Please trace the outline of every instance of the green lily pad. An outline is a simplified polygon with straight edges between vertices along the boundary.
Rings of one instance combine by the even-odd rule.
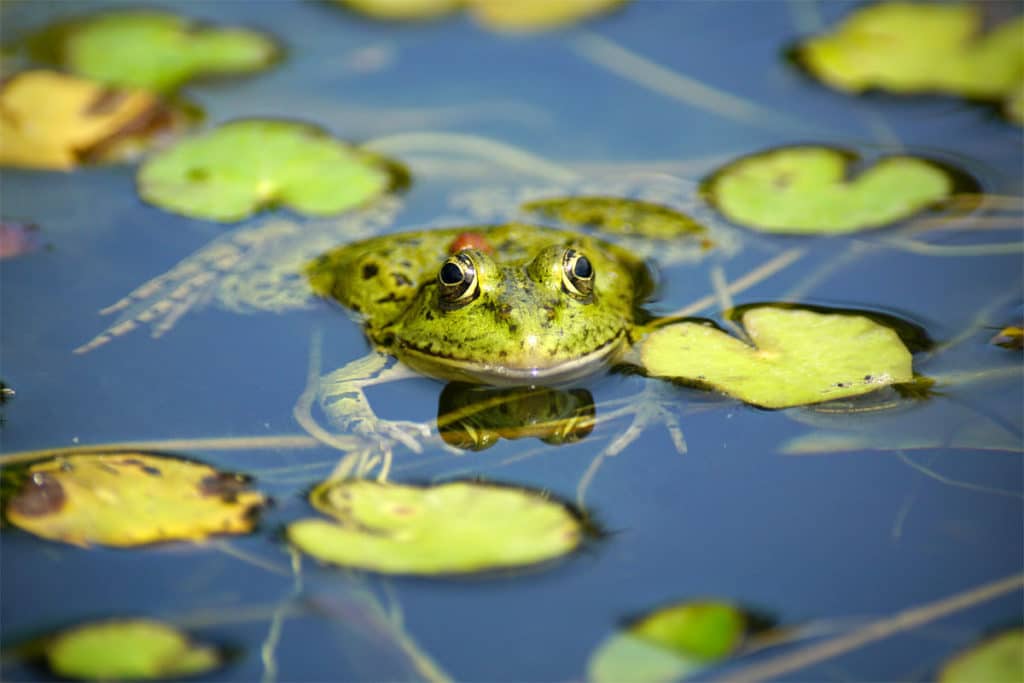
[[[128,11],[102,14],[62,27],[58,34],[62,38],[59,50],[64,68],[93,79],[117,85],[142,88],[167,93],[196,76],[248,73],[265,68],[277,58],[279,51],[275,42],[261,33],[239,28],[206,27],[174,14],[152,11]]]
[[[368,203],[400,184],[403,172],[397,165],[335,138],[317,127],[289,121],[252,119],[224,124],[206,133],[185,139],[169,149],[149,157],[139,170],[137,178],[139,192],[143,199],[164,209],[192,217],[223,221],[239,221],[262,208],[281,204],[301,213],[315,215],[333,215]]]
[[[807,40],[798,50],[799,59],[813,74],[833,88],[856,93],[873,87],[899,93],[939,92],[975,98],[1000,100],[1024,79],[1024,18],[1020,17],[1004,23],[982,36],[982,10],[973,4],[919,3],[889,2],[868,6],[853,13],[832,33]]]
[[[987,640],[959,654],[944,665],[939,676],[939,683],[1018,683],[1024,679],[1024,629],[1014,629]]]
[[[349,480],[336,483],[323,483],[309,497],[316,508],[338,520],[304,519],[288,525],[287,536],[296,547],[320,560],[349,567],[387,573],[433,575],[463,573],[524,566],[557,558],[579,547],[585,533],[580,519],[566,506],[530,490],[484,484],[477,482],[456,482],[423,487],[376,483],[364,480]]]
[[[740,320],[754,347],[712,326],[690,322],[669,325],[650,334],[641,344],[642,363],[648,374],[709,386],[747,403],[767,408],[781,408],[810,404],[867,393],[881,387],[913,380],[911,354],[895,331],[868,318],[856,315],[820,313],[807,310],[763,306],[746,310]]]
[[[46,655],[50,668],[58,675],[69,678],[91,680],[147,680],[185,677],[207,672],[221,665],[223,656],[215,647],[192,644],[186,635],[171,626],[157,621],[143,619],[96,621],[58,634],[46,648]]]
[[[95,544],[125,547],[172,540],[201,540],[213,534],[237,534],[249,532],[255,523],[255,512],[267,502],[263,494],[248,490],[248,480],[241,476],[219,471],[209,466],[181,459],[137,453],[63,455],[28,467],[20,489],[7,502],[4,513],[11,524],[43,538],[83,546]]]
[[[954,185],[951,176],[935,163],[909,156],[893,156],[882,159],[852,179],[846,178],[848,165],[857,158],[851,153],[824,147],[801,146],[775,149],[736,160],[716,171],[704,184],[704,193],[720,212],[735,222],[762,231],[777,233],[828,234],[846,233],[883,226],[908,217],[952,195]]]
[[[626,198],[594,196],[578,196],[533,200],[522,205],[523,210],[536,212],[576,227],[592,226],[602,232],[621,235],[636,235],[657,239],[666,240],[705,232],[706,228],[690,217],[671,208],[650,202]]]
[[[678,604],[651,613],[605,640],[589,658],[587,670],[587,679],[596,683],[616,683],[620,681],[639,683],[659,683],[685,679],[735,653],[742,645],[749,630],[747,614],[734,606],[720,601],[697,601]]]

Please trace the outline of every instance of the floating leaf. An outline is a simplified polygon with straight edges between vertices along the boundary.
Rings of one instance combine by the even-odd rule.
[[[958,655],[944,665],[939,676],[939,683],[1018,683],[1024,679],[1024,629],[1014,629],[987,640]]]
[[[245,73],[264,69],[278,56],[278,48],[272,40],[258,32],[237,28],[206,27],[174,14],[152,11],[129,11],[102,14],[62,27],[60,53],[65,67],[84,76],[116,85],[137,87],[167,93],[190,79],[200,75]]]
[[[810,39],[798,50],[799,59],[813,74],[833,88],[856,93],[871,88],[880,88],[899,93],[941,92],[976,98],[1001,100],[1008,93],[1019,86],[1024,75],[1024,18],[1018,18],[1004,23],[985,35],[981,36],[982,10],[973,4],[913,3],[889,2],[868,6],[853,13],[832,33]]]
[[[422,20],[438,17],[455,11],[463,5],[466,0],[335,0],[336,2],[368,16],[378,19],[387,20]]]
[[[767,408],[780,408],[821,402],[866,393],[883,386],[910,381],[913,377],[910,354],[895,331],[862,316],[763,306],[746,310],[741,322],[754,347],[712,326],[689,322],[674,324],[651,333],[641,344],[642,364],[650,375],[677,379],[709,386],[748,403]]]
[[[169,625],[154,620],[132,619],[93,622],[60,633],[46,646],[46,655],[50,668],[58,675],[69,678],[92,680],[147,680],[190,676],[212,670],[222,663],[222,654],[214,647],[192,644],[186,635]]]
[[[587,679],[596,683],[616,683],[623,680],[638,683],[658,683],[684,679],[735,653],[743,643],[748,631],[748,616],[742,611],[729,603],[714,601],[696,601],[683,603],[655,611],[605,640],[591,656],[588,663]]]
[[[12,524],[40,537],[78,545],[134,546],[153,542],[177,540],[201,540],[212,534],[239,534],[252,530],[256,510],[267,502],[263,494],[248,490],[247,478],[217,470],[206,465],[174,458],[136,453],[84,454],[61,457],[30,466],[19,492],[8,501],[4,512]]]
[[[167,210],[193,217],[224,221],[239,220],[264,207],[282,204],[302,213],[317,215],[337,214],[367,203],[400,183],[401,172],[394,164],[337,139],[317,127],[289,121],[253,119],[225,124],[209,132],[183,140],[171,148],[150,157],[138,171],[138,188],[143,199]]]
[[[38,70],[19,73],[3,84],[0,99],[0,164],[48,169],[70,169],[86,158],[116,158],[125,151],[125,143],[137,141],[183,123],[183,115],[168,109],[150,94],[139,90],[116,90],[96,82],[47,71]]]
[[[953,190],[953,182],[948,173],[934,163],[910,156],[895,156],[884,158],[852,179],[845,178],[848,166],[857,155],[825,147],[801,146],[781,148],[741,158],[719,169],[705,182],[704,191],[708,199],[731,220],[755,229],[769,232],[814,234],[843,233],[878,227],[903,219],[950,196]]]
[[[657,239],[666,240],[705,232],[706,228],[687,215],[662,205],[634,199],[596,196],[577,196],[536,200],[525,203],[522,208],[527,211],[534,211],[576,227],[592,226],[603,232],[622,235],[637,235]]]
[[[363,479],[321,484],[310,496],[315,507],[341,523],[320,519],[302,519],[288,526],[288,539],[306,553],[325,561],[354,568],[397,574],[453,574],[523,566],[553,559],[575,550],[583,539],[582,522],[564,505],[530,490],[467,482],[456,482],[424,487],[374,483]]]
[[[374,18],[390,20],[421,20],[441,16],[465,7],[474,18],[482,24],[493,29],[516,32],[545,30],[567,25],[610,10],[622,4],[628,0],[517,0],[511,1],[479,0],[335,0],[341,4]]]

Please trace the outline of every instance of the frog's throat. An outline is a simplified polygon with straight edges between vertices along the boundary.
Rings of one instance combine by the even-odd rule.
[[[391,351],[398,359],[416,371],[434,377],[447,380],[457,380],[494,385],[550,385],[573,381],[591,373],[609,364],[620,352],[626,339],[626,332],[620,332],[596,349],[586,354],[563,361],[544,365],[535,364],[519,366],[484,362],[434,354],[404,343]]]

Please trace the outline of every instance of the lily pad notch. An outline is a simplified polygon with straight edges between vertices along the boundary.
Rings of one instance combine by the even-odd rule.
[[[409,182],[409,174],[401,164],[334,137],[324,129],[309,123],[277,119],[244,119],[223,124],[209,131],[183,139],[170,148],[149,157],[139,169],[137,176],[138,191],[143,200],[171,212],[191,217],[224,222],[239,221],[261,209],[284,206],[302,214],[321,216],[335,215],[368,204],[387,193],[403,189]]]

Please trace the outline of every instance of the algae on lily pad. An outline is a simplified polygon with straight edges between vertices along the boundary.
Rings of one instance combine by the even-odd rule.
[[[742,314],[741,322],[753,347],[713,326],[691,322],[676,323],[654,331],[641,342],[642,365],[649,375],[695,383],[713,388],[747,403],[767,408],[782,408],[816,403],[867,393],[881,387],[911,381],[913,377],[911,354],[895,331],[866,317],[841,313],[824,313],[768,305],[748,309]]]
[[[370,202],[399,184],[403,173],[396,164],[331,136],[315,126],[291,121],[251,119],[227,123],[205,133],[182,140],[172,147],[149,157],[139,170],[137,178],[139,192],[143,199],[166,210],[192,217],[221,221],[239,221],[260,209],[281,204],[303,214],[334,215]]]
[[[733,654],[741,647],[750,629],[748,616],[740,609],[726,602],[706,600],[680,603],[648,614],[607,639],[592,653],[587,666],[587,680],[597,683],[617,683],[622,680],[637,683],[663,683],[684,679]]]
[[[1024,80],[1024,18],[1017,17],[982,35],[982,7],[969,3],[930,3],[884,2],[856,10],[832,33],[808,39],[798,50],[798,57],[808,70],[831,87],[855,94],[871,88],[879,88],[898,93],[937,92],[982,99],[1001,100]]]
[[[242,476],[219,471],[207,465],[175,458],[138,453],[111,453],[62,456],[32,465],[27,469],[20,489],[6,502],[5,515],[13,525],[40,537],[81,546],[101,545],[125,547],[174,540],[201,540],[213,534],[239,534],[251,531],[255,523],[255,513],[268,501],[262,494],[248,489],[248,480]]]
[[[305,518],[287,526],[288,540],[303,551],[323,561],[348,567],[386,573],[432,575],[465,573],[519,567],[551,560],[573,551],[583,541],[584,527],[577,515],[564,504],[530,490],[472,482],[454,482],[422,487],[379,483],[358,479],[322,484],[309,496],[315,508],[337,520]]]
[[[97,159],[110,160],[130,155],[130,145],[139,145],[148,138],[184,123],[183,115],[170,109],[148,92],[131,89],[113,89],[101,83],[45,70],[20,72],[4,82],[0,94],[0,164],[45,169],[70,170],[84,160]]]
[[[133,680],[178,679],[213,670],[222,664],[223,655],[216,647],[191,643],[187,636],[172,626],[150,619],[121,619],[87,623],[60,633],[46,645],[45,654],[50,668],[59,676],[76,679],[109,681],[114,680]]]
[[[665,240],[706,232],[705,227],[687,215],[663,205],[635,199],[597,196],[573,196],[534,200],[522,205],[523,210],[536,212],[576,227],[592,226],[602,232],[621,235],[636,235],[656,239]]]
[[[255,31],[232,27],[226,28],[200,25],[187,18],[169,13],[154,11],[125,11],[101,14],[61,27],[58,32],[62,65],[74,72],[90,78],[117,85],[142,88],[159,92],[169,92],[196,76],[248,73],[265,68],[279,55],[278,46],[268,37]]]
[[[606,12],[629,0],[334,0],[339,3],[365,15],[384,20],[419,20],[435,18],[465,8],[473,18],[486,27],[497,30],[516,32],[542,31],[568,25],[591,16]]]
[[[959,654],[944,665],[938,679],[940,683],[1018,683],[1024,679],[1024,629],[1013,629],[985,641]]]
[[[729,219],[748,227],[765,232],[803,234],[839,234],[880,227],[906,218],[951,196],[954,186],[952,177],[936,163],[910,156],[894,156],[883,158],[853,178],[847,178],[849,164],[857,159],[852,153],[826,147],[796,146],[775,149],[738,159],[719,169],[705,181],[703,189],[708,200]]]

